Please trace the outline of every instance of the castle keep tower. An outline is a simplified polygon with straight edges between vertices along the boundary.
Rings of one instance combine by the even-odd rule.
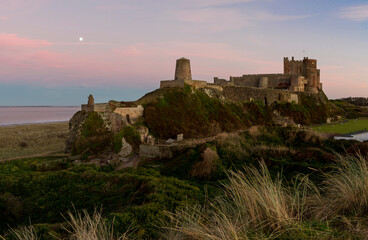
[[[191,69],[190,64],[190,60],[185,58],[179,58],[181,59],[177,59],[176,64],[175,76],[175,80],[192,80]]]
[[[301,75],[305,77],[307,81],[307,83],[305,87],[305,91],[308,92],[314,93],[318,93],[318,89],[322,87],[320,85],[319,74],[319,69],[317,69],[317,60],[313,59],[305,58],[303,60],[297,61],[299,60],[294,60],[294,56],[290,61],[287,57],[285,58],[284,59],[284,74],[290,74]]]

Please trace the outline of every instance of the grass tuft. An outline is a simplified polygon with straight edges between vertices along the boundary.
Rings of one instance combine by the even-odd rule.
[[[190,239],[221,240],[246,239],[329,239],[332,235],[327,228],[322,230],[314,228],[305,224],[305,217],[309,211],[308,204],[308,196],[313,193],[313,196],[319,196],[316,187],[305,177],[299,178],[291,188],[285,187],[280,177],[272,179],[266,165],[262,162],[259,169],[253,167],[247,168],[242,172],[231,172],[229,175],[229,183],[224,185],[224,195],[209,203],[205,206],[196,206],[192,208],[187,208],[174,213],[167,213],[171,220],[171,226],[165,229],[166,234],[170,236],[178,236],[178,239],[185,239],[184,236]]]
[[[11,234],[12,233],[16,240],[38,240],[39,238],[34,227],[31,225],[29,226],[23,226],[16,229],[10,229]]]
[[[358,217],[366,216],[368,212],[368,170],[367,157],[360,154],[356,155],[348,155],[344,156],[338,154],[336,159],[337,167],[331,174],[326,175],[327,179],[324,183],[325,183],[323,190],[324,193],[320,203],[316,210],[316,216],[320,218],[333,218],[344,215]]]
[[[82,213],[76,211],[75,215],[69,211],[67,212],[68,220],[66,217],[65,219],[67,223],[67,227],[64,228],[68,233],[71,240],[127,240],[129,235],[127,231],[122,235],[118,237],[114,236],[113,222],[109,222],[103,219],[101,212],[95,209],[94,213],[91,215],[85,210],[82,211]]]

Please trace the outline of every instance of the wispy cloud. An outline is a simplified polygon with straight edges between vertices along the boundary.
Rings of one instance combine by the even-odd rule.
[[[231,8],[199,8],[197,9],[181,10],[174,13],[174,15],[179,21],[186,22],[192,24],[190,27],[193,30],[197,30],[196,29],[213,32],[218,32],[237,29],[240,29],[247,26],[254,25],[260,22],[271,22],[286,21],[303,19],[313,16],[311,15],[281,15],[266,11],[262,11],[254,9],[245,11],[246,10],[241,11],[237,9]]]
[[[314,15],[309,14],[303,15],[283,15],[275,14],[270,12],[262,11],[261,11],[253,13],[250,17],[251,19],[257,21],[272,21],[270,22],[279,21],[286,21],[303,19],[308,18]]]
[[[15,34],[1,33],[0,34],[0,46],[5,49],[5,47],[8,51],[10,48],[23,48],[21,49],[27,48],[25,49],[33,48],[37,48],[51,46],[51,45],[52,44],[47,41],[43,40],[37,40],[25,38],[20,37]]]
[[[368,20],[368,4],[363,5],[348,7],[344,9],[340,12],[340,17],[347,19],[349,19],[355,21],[364,21]]]
[[[0,20],[5,21],[7,21],[9,18],[6,16],[0,16]]]

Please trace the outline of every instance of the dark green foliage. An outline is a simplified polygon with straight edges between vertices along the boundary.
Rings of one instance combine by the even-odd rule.
[[[76,139],[72,153],[74,155],[82,154],[86,156],[91,154],[95,154],[100,153],[106,150],[111,150],[112,146],[112,142],[113,134],[107,130],[104,124],[103,120],[98,113],[94,112],[90,112],[83,125],[80,130],[81,132],[80,136]]]
[[[305,125],[316,124],[321,123],[325,123],[330,114],[329,104],[319,98],[318,99],[318,95],[310,95],[301,94],[301,100],[300,104],[290,103],[276,103],[272,104],[271,108],[280,112],[282,116],[287,116],[293,119],[294,122]]]
[[[232,131],[243,127],[244,126],[239,117],[235,114],[218,99],[209,97],[204,93],[197,91],[193,93],[181,90],[174,92],[169,92],[163,95],[163,97],[156,101],[147,104],[145,108],[144,115],[145,123],[153,134],[161,138],[166,138],[175,137],[177,134],[182,133],[187,137],[201,137],[214,135],[222,131]]]
[[[138,152],[139,150],[139,146],[141,142],[139,133],[131,126],[126,126],[118,133],[114,135],[114,149],[115,153],[121,152],[120,151],[122,147],[122,138],[124,137],[127,142],[128,143],[133,146],[133,151]]]
[[[137,170],[129,169],[116,172],[112,168],[104,167],[77,165],[68,170],[39,172],[36,168],[32,169],[28,168],[28,164],[36,161],[40,164],[51,160],[44,158],[23,160],[17,163],[8,163],[12,166],[18,165],[18,171],[24,170],[18,175],[9,175],[3,165],[0,169],[0,230],[4,231],[10,226],[22,224],[28,225],[31,219],[32,224],[47,223],[56,223],[65,221],[61,215],[74,208],[79,210],[84,209],[91,211],[97,206],[102,206],[104,214],[108,216],[123,216],[128,225],[122,225],[122,219],[117,219],[116,231],[124,232],[127,227],[133,223],[135,228],[144,233],[144,236],[154,238],[154,229],[153,220],[162,215],[162,211],[167,210],[171,211],[186,204],[193,204],[202,198],[199,189],[185,182],[172,178],[161,176],[157,171],[144,169]]]
[[[189,174],[192,167],[195,163],[200,161],[201,159],[201,151],[203,151],[203,146],[198,146],[184,153],[180,154],[172,159],[168,160],[161,169],[161,173],[168,176],[174,176],[178,178],[184,179],[189,177]]]
[[[177,134],[182,133],[187,137],[203,137],[212,136],[222,132],[227,132],[236,131],[255,124],[269,124],[272,122],[269,111],[259,104],[255,102],[243,103],[230,103],[222,102],[217,98],[213,98],[201,91],[190,91],[185,89],[183,90],[171,91],[166,93],[160,98],[150,103],[145,106],[144,117],[145,123],[153,134],[164,139],[175,137]]]
[[[281,127],[261,127],[256,135],[251,135],[248,131],[238,135],[230,136],[224,140],[215,141],[210,144],[215,147],[220,158],[217,164],[216,170],[210,181],[226,179],[226,171],[242,169],[244,165],[258,165],[259,161],[265,161],[270,169],[270,172],[276,176],[279,172],[283,172],[284,177],[291,179],[299,173],[310,174],[313,180],[321,181],[322,177],[315,169],[319,171],[329,170],[334,158],[334,152],[344,153],[346,149],[352,144],[348,142],[338,142],[331,140],[323,140],[317,136],[309,132],[289,127],[285,128]],[[180,154],[176,155],[173,159],[164,160],[161,169],[161,173],[165,175],[177,177],[181,179],[202,180],[190,176],[190,172],[195,164],[202,160],[201,155],[208,144],[204,144]]]
[[[341,114],[339,115],[345,116],[350,119],[354,119],[362,117],[368,117],[368,111],[367,107],[359,106],[348,102],[343,100],[331,100],[331,102],[342,109],[345,113],[346,114]]]

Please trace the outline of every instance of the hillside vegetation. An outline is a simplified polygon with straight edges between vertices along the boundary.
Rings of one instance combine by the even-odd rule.
[[[191,239],[340,239],[365,239],[368,227],[366,213],[368,209],[366,189],[368,176],[365,156],[355,154],[358,149],[367,149],[367,143],[356,144],[350,141],[335,141],[302,127],[298,127],[293,123],[308,124],[321,123],[341,112],[340,108],[331,103],[321,94],[314,96],[304,94],[301,98],[302,104],[286,103],[274,103],[268,106],[256,101],[235,102],[225,99],[219,91],[193,90],[187,86],[183,89],[156,90],[139,100],[144,106],[144,116],[131,126],[123,126],[113,133],[106,124],[104,114],[80,112],[74,118],[84,120],[73,122],[78,128],[71,150],[77,157],[64,157],[50,156],[21,159],[0,163],[0,239],[39,239],[43,240],[66,239],[172,239],[176,240]],[[110,158],[123,148],[122,138],[132,146],[132,156],[136,157],[141,139],[138,130],[146,129],[162,142],[181,133],[187,138],[210,137],[192,147],[184,148],[168,159],[141,159],[136,169],[130,168],[123,169]],[[97,155],[102,155],[103,161],[96,162]],[[186,139],[195,142],[199,139]],[[291,125],[285,128],[284,123]],[[346,152],[353,154],[346,156]]]
[[[326,97],[322,94],[314,96],[301,95],[301,104],[289,103],[274,103],[270,106],[264,106],[264,104],[256,101],[238,102],[229,101],[223,98],[218,91],[210,95],[206,91],[198,90],[194,91],[188,86],[184,89],[171,89],[167,91],[160,91],[149,94],[146,98],[144,114],[144,123],[156,137],[167,139],[181,133],[190,138],[212,136],[222,132],[231,132],[245,129],[253,125],[274,125],[273,118],[274,111],[279,112],[282,116],[290,118],[296,123],[307,125],[327,122],[326,121],[328,117],[336,117],[340,110],[328,101]],[[144,98],[139,101],[144,102]]]
[[[368,128],[368,119],[352,119],[350,120],[341,122],[333,124],[329,124],[318,126],[313,127],[314,130],[320,132],[335,133],[339,133],[343,134],[351,132],[359,131],[364,130]]]

